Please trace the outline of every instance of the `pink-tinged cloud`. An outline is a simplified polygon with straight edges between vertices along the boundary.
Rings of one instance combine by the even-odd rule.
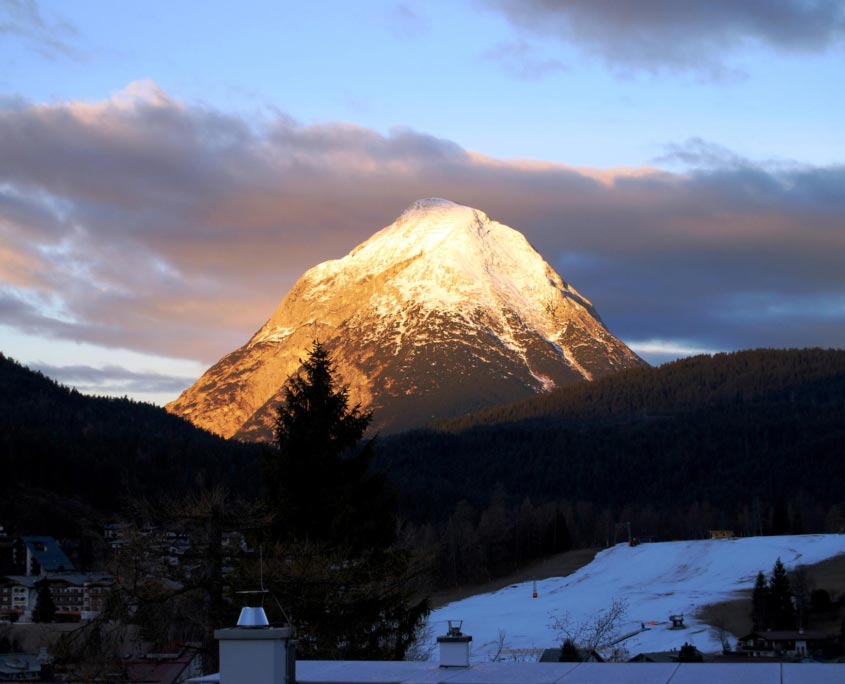
[[[698,170],[679,175],[655,169],[581,169],[540,161],[493,159],[446,140],[405,129],[385,135],[344,122],[305,126],[285,116],[264,113],[251,120],[176,100],[152,83],[138,83],[106,101],[44,105],[17,102],[0,109],[0,228],[3,240],[0,310],[3,322],[40,334],[211,362],[245,341],[264,321],[299,275],[319,261],[342,256],[420,197],[443,196],[478,208],[523,232],[563,275],[594,301],[610,328],[624,339],[686,340],[690,347],[722,349],[755,346],[845,346],[845,321],[825,316],[784,320],[752,318],[734,303],[749,292],[776,301],[828,301],[845,293],[841,256],[845,251],[845,169],[838,167],[777,170],[735,158],[713,160],[713,151],[699,140],[671,149],[674,156],[710,155]]]

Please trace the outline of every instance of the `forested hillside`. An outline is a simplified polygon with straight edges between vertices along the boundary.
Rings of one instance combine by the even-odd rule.
[[[436,586],[485,579],[510,571],[537,557],[575,547],[601,546],[627,537],[627,522],[636,536],[655,535],[662,539],[699,538],[712,529],[731,529],[739,534],[838,531],[844,526],[842,483],[845,479],[845,350],[759,350],[686,359],[656,368],[640,368],[418,431],[377,440],[378,465],[387,469],[399,496],[406,545],[431,550]],[[259,447],[221,439],[153,406],[122,399],[91,398],[71,390],[0,356],[0,525],[75,536],[80,518],[119,510],[127,498],[181,493],[223,482],[237,494],[257,497]]]
[[[634,535],[655,535],[664,539],[703,537],[712,529],[732,529],[741,534],[838,530],[842,525],[845,472],[845,350],[756,350],[685,359],[657,368],[636,369],[533,399],[382,441],[380,454],[403,494],[404,511],[423,537],[442,537],[441,574],[453,581],[482,579],[541,554],[567,547],[602,545],[627,536],[626,523],[631,522]]]
[[[62,386],[0,354],[0,523],[8,528],[73,534],[81,516],[119,511],[128,497],[184,494],[191,489],[223,483],[237,492],[256,494],[258,447],[221,439],[153,405],[122,399],[89,397]]]

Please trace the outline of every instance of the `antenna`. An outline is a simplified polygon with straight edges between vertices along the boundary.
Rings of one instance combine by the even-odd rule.
[[[291,619],[276,596],[272,592],[265,588],[263,577],[263,545],[259,545],[259,581],[260,589],[256,590],[244,590],[235,592],[236,594],[247,595],[261,595],[260,607],[256,608],[242,608],[241,617],[249,623],[241,625],[241,619],[239,619],[239,626],[246,626],[250,627],[263,626],[269,626],[263,606],[265,596],[269,594],[273,599],[287,623],[293,628],[293,624]],[[257,616],[253,617],[253,613],[249,613],[249,618],[244,611],[260,611],[261,616]],[[259,624],[255,624],[253,620],[258,620]],[[263,616],[263,624],[260,623]]]

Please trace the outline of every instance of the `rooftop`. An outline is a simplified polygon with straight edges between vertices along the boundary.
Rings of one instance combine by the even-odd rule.
[[[30,535],[21,537],[29,552],[38,562],[43,572],[66,571],[70,571],[74,570],[74,566],[65,554],[58,543],[53,537],[47,536],[36,536]]]
[[[298,684],[584,684],[669,684],[727,684],[840,684],[845,681],[845,664],[795,663],[563,663],[499,662],[480,663],[464,668],[443,668],[434,662],[334,661],[297,661],[296,678]],[[189,680],[193,682],[221,682],[218,674]]]

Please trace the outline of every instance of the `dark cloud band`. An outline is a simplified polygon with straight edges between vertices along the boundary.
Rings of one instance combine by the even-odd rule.
[[[392,220],[415,198],[440,195],[482,209],[494,218],[521,230],[562,274],[594,302],[613,333],[630,340],[683,340],[691,348],[726,349],[762,346],[845,346],[845,315],[839,305],[845,293],[841,256],[845,251],[845,168],[772,167],[740,159],[702,140],[674,147],[667,154],[698,166],[694,172],[580,170],[552,164],[494,160],[466,150],[452,142],[404,129],[385,135],[347,124],[305,126],[280,115],[259,124],[206,108],[177,102],[152,84],[134,84],[108,102],[43,106],[14,102],[0,112],[0,258],[2,323],[39,334],[210,362],[244,342],[261,325],[299,275],[320,261],[339,257]],[[766,316],[756,315],[765,300]]]
[[[486,0],[488,6],[502,13],[516,27],[531,34],[575,45],[617,67],[652,70],[671,69],[705,71],[717,74],[729,67],[721,59],[736,50],[755,43],[779,51],[820,52],[841,41],[845,33],[845,8],[839,0],[697,0],[638,0],[634,3],[614,0]]]

